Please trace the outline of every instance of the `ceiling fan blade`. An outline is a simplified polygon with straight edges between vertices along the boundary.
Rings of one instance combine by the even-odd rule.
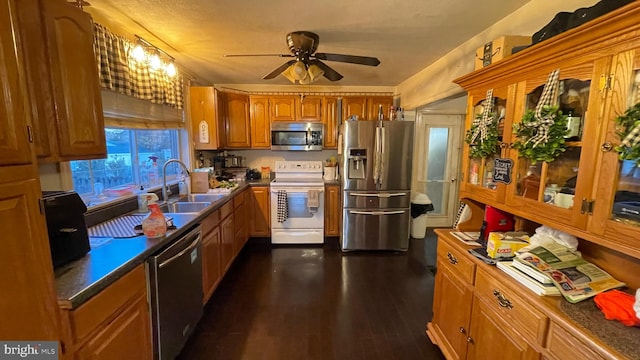
[[[279,67],[270,73],[264,76],[263,79],[272,79],[278,76],[279,75],[290,66],[296,62],[296,60],[290,60]]]
[[[284,57],[295,57],[294,55],[288,54],[224,54],[223,57],[271,57],[275,56],[283,58]]]
[[[372,66],[376,66],[380,64],[379,58],[372,57],[360,56],[339,54],[325,53],[316,53],[314,58],[321,60],[333,61],[349,63],[364,65]]]
[[[314,64],[321,68],[324,72],[324,76],[331,81],[337,81],[343,78],[343,76],[325,64],[318,60],[312,60],[308,63],[311,65]]]

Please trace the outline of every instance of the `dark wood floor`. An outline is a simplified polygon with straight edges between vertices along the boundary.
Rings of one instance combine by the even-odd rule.
[[[431,270],[435,239],[428,235],[424,240],[411,240],[410,250],[407,254],[374,252],[341,254],[337,242],[318,246],[273,247],[265,242],[249,242],[236,261],[206,307],[204,315],[194,335],[185,347],[179,359],[369,359],[444,359],[439,350],[430,343],[424,332],[426,323],[431,317],[434,277]]]

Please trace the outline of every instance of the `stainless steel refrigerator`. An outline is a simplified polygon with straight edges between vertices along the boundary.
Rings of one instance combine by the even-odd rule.
[[[411,183],[414,123],[409,121],[346,121],[341,126],[340,131],[342,144],[340,149],[341,183],[343,194],[343,211],[341,241],[341,251],[364,250],[392,250],[407,251],[409,242],[410,212],[410,189]]]

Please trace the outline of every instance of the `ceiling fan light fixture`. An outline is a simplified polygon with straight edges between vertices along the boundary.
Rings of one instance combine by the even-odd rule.
[[[295,65],[291,65],[282,72],[281,74],[286,77],[289,81],[294,84],[296,83],[296,79],[293,74],[293,66]]]
[[[308,71],[310,82],[314,82],[317,79],[324,75],[324,71],[321,68],[314,64],[313,64],[309,66]]]
[[[301,81],[305,79],[308,75],[306,66],[305,66],[304,62],[300,61],[298,61],[292,65],[292,74],[295,79],[299,81]]]

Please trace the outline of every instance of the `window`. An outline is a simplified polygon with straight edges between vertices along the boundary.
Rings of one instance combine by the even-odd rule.
[[[107,151],[107,159],[71,161],[70,166],[73,180],[74,190],[92,203],[107,201],[113,198],[137,189],[141,186],[145,188],[162,185],[162,166],[167,159],[174,158],[179,158],[179,130],[175,129],[149,130],[142,130],[115,128],[105,128]],[[181,173],[181,169],[172,163],[167,169],[167,180],[176,180]]]

